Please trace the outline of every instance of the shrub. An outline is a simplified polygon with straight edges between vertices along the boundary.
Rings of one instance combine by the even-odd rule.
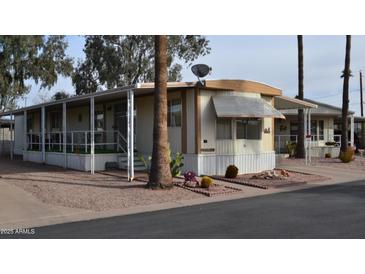
[[[329,141],[324,144],[327,146],[336,146],[337,144],[338,143],[331,141]]]
[[[150,173],[151,165],[152,157],[150,156],[147,157],[147,159],[143,157],[145,156],[141,155],[138,158],[144,165],[146,173],[150,174],[148,173]]]
[[[174,157],[169,147],[170,166],[170,169],[172,177],[176,177],[181,175],[181,168],[184,166],[183,161],[184,159],[183,154],[178,152],[177,152]],[[139,159],[142,163],[143,162],[145,169],[147,173],[150,173],[152,157],[150,156],[149,155],[147,159],[142,156],[140,156]]]
[[[214,183],[213,179],[207,176],[204,176],[201,181],[201,187],[204,188],[208,188]]]
[[[297,153],[297,143],[293,142],[288,142],[286,145],[287,150],[289,155],[289,157],[295,157]]]
[[[236,178],[238,174],[238,168],[234,165],[229,165],[226,170],[225,177],[228,178]]]
[[[325,158],[332,158],[331,153],[326,153],[325,156]]]
[[[177,152],[174,157],[173,154],[170,148],[170,144],[169,147],[170,165],[170,169],[172,177],[176,177],[181,175],[181,168],[184,166],[183,161],[184,159],[183,154],[178,152]]]
[[[172,176],[172,177],[176,177],[181,175],[181,169],[183,166],[184,165],[183,162],[184,157],[183,156],[181,153],[177,152],[174,158],[171,157],[170,168]]]
[[[354,158],[354,148],[350,147],[349,146],[345,152],[341,151],[339,156],[340,160],[344,163],[348,163],[352,161]]]

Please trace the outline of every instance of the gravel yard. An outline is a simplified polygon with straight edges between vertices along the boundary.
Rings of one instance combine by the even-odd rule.
[[[48,204],[99,211],[123,208],[153,204],[200,198],[205,197],[201,194],[195,193],[191,191],[177,187],[170,190],[150,190],[145,188],[145,182],[135,181],[132,183],[127,182],[126,178],[122,172],[105,174],[98,173],[94,175],[84,172],[75,171],[49,166],[45,166],[38,164],[16,160],[12,161],[6,160],[0,160],[0,180],[16,186],[30,193],[43,202]]]
[[[329,178],[323,176],[317,175],[300,173],[298,172],[286,171],[289,176],[288,177],[276,178],[269,179],[255,178],[256,175],[259,175],[263,173],[249,174],[242,174],[233,179],[225,178],[222,176],[213,176],[218,179],[219,179],[236,184],[250,186],[264,189],[275,188],[287,187],[305,184],[309,182],[312,182],[328,180]]]
[[[355,160],[349,163],[342,163],[340,159],[336,158],[312,158],[311,165],[333,167],[341,169],[349,169],[356,168],[357,170],[361,170],[365,171],[365,158],[360,156],[355,156]],[[303,159],[297,159],[288,158],[284,159],[280,159],[280,165],[290,166],[291,165],[296,166],[301,165],[305,165],[305,160]]]

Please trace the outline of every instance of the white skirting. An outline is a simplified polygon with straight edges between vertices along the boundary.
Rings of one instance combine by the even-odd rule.
[[[67,153],[67,168],[77,170],[86,171],[90,171],[90,155],[78,154],[73,154]],[[105,162],[118,162],[118,153],[115,154],[95,154],[95,170],[100,171],[105,170]],[[46,152],[46,160],[45,164],[63,167],[64,163],[64,154],[56,152]],[[42,153],[38,151],[28,151],[23,153],[23,161],[29,161],[38,163],[42,163]]]
[[[204,154],[184,154],[184,171],[193,171],[199,175],[224,175],[227,167],[228,166],[233,164],[238,167],[239,173],[243,174],[248,173],[254,173],[275,168],[275,154],[274,150],[269,152],[265,152],[252,154],[226,155]]]
[[[325,156],[325,154],[330,153],[332,158],[336,158],[339,157],[340,151],[340,147],[321,146],[320,146],[316,147],[312,147],[311,150],[311,156],[313,157],[317,157],[324,158]]]

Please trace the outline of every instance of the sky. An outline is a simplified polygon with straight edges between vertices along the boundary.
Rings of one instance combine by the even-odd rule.
[[[242,79],[258,81],[282,89],[284,95],[293,96],[297,95],[297,41],[296,36],[283,36],[261,35],[257,36],[239,35],[235,36],[206,36],[210,43],[211,51],[209,55],[198,58],[194,63],[205,63],[212,67],[212,73],[205,79]],[[343,79],[339,77],[344,67],[345,51],[345,36],[304,36],[304,97],[341,107],[342,103],[342,93]],[[351,67],[354,76],[350,80],[350,109],[356,111],[356,115],[360,115],[359,70],[365,70],[365,36],[352,36]],[[80,36],[66,36],[69,44],[67,52],[75,61],[84,58],[83,48],[85,40]],[[40,92],[49,96],[60,90],[65,90],[70,93],[75,93],[70,78],[60,78],[56,85],[49,91]],[[38,102],[40,95],[39,88],[32,82],[32,88],[27,97],[27,106]],[[183,81],[197,80],[188,66],[183,63]],[[19,104],[24,105],[24,100]]]

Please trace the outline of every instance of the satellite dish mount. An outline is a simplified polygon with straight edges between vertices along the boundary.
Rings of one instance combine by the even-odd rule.
[[[211,73],[212,68],[205,64],[195,64],[197,65],[193,65],[191,69],[194,75],[197,76],[198,80],[199,81],[201,85],[203,85],[202,80],[199,78],[202,78],[206,76]]]

